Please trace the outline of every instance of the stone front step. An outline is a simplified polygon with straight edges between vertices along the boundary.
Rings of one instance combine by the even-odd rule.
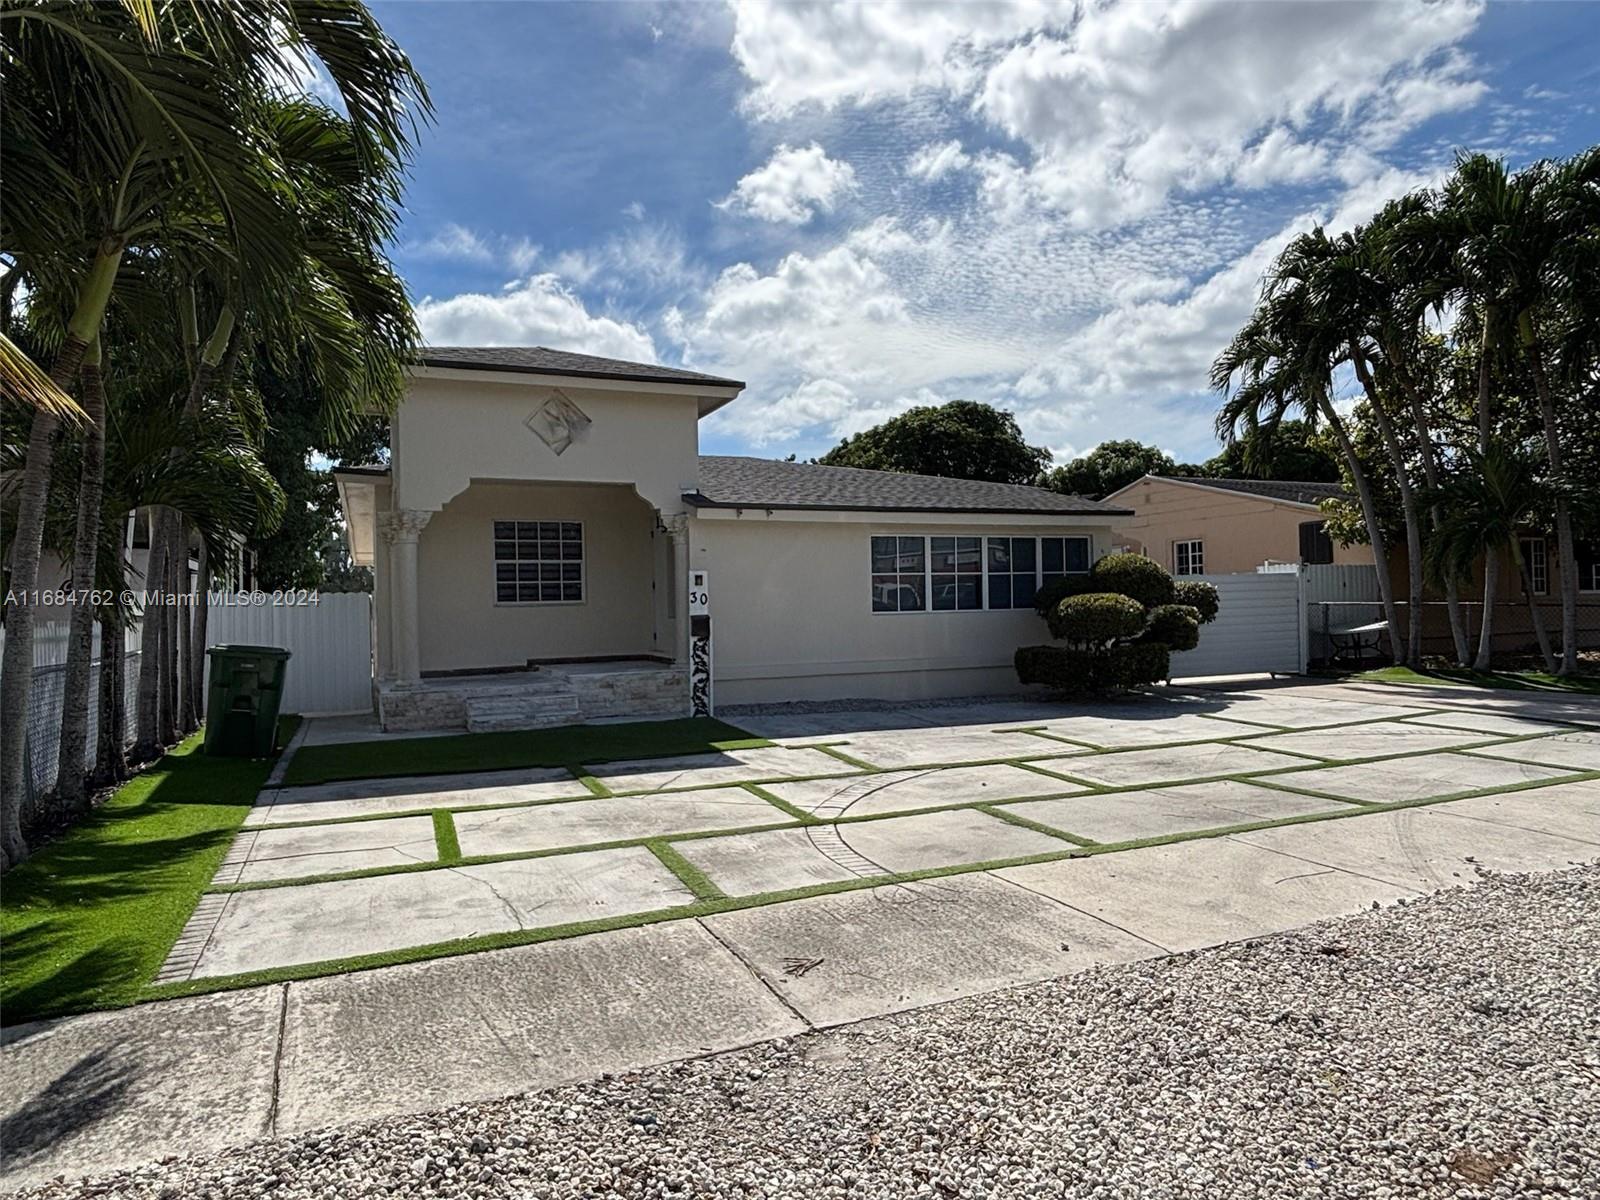
[[[580,711],[577,697],[569,690],[493,694],[471,697],[467,702],[467,727],[470,732],[486,732],[536,728],[573,723],[579,719]]]

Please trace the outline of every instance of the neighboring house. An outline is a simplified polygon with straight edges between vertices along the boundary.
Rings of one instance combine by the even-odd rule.
[[[689,706],[690,615],[686,610],[691,572],[706,572],[712,683],[721,704],[852,697],[907,698],[1016,690],[1013,651],[1046,635],[1030,604],[1034,590],[1051,576],[1083,572],[1113,544],[1112,526],[1132,515],[1128,509],[1036,488],[698,453],[698,422],[738,397],[742,383],[695,372],[534,348],[430,348],[393,420],[390,467],[336,471],[353,560],[375,568],[375,701],[386,728],[521,726],[616,714],[683,713]]]
[[[1134,517],[1117,523],[1119,545],[1159,561],[1176,575],[1244,573],[1270,563],[1372,563],[1369,547],[1336,545],[1326,533],[1318,502],[1344,494],[1338,484],[1155,476],[1147,475],[1104,498],[1106,503],[1134,510]]]

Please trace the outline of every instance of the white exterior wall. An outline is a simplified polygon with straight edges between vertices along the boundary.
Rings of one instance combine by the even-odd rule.
[[[682,512],[681,494],[696,484],[698,398],[692,391],[665,386],[647,393],[592,381],[590,387],[534,376],[422,372],[412,380],[392,428],[393,509],[438,510],[475,481],[523,481],[625,483],[664,513]],[[553,383],[593,421],[584,435],[558,456],[523,423],[551,393]]]
[[[870,538],[876,534],[940,535],[1090,536],[1092,559],[1106,552],[1110,531],[1077,525],[1014,522],[1016,518],[976,516],[943,521],[937,516],[886,514],[883,521],[824,514],[816,520],[698,518],[691,522],[691,567],[710,571],[714,690],[717,705],[848,698],[913,699],[1022,691],[1012,663],[1016,648],[1050,641],[1046,626],[1032,610],[874,613],[871,606]]]
[[[655,559],[653,510],[630,489],[618,486],[566,486],[474,483],[435,514],[420,535],[418,550],[420,665],[423,672],[522,666],[528,659],[672,653],[668,630],[658,645],[652,585]],[[494,520],[581,521],[584,527],[585,600],[572,603],[508,604],[495,601]]]

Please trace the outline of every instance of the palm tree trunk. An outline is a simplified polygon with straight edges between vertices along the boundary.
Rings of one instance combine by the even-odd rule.
[[[150,509],[146,515],[149,547],[142,585],[145,600],[141,606],[140,657],[137,695],[136,732],[133,754],[134,761],[141,762],[154,758],[160,750],[159,734],[161,609],[159,595],[165,574],[164,510]]]
[[[205,709],[204,676],[209,605],[209,588],[211,580],[211,569],[208,548],[202,536],[198,553],[198,575],[192,637],[193,656],[190,665],[188,685],[193,709],[198,719],[204,720]]]
[[[179,563],[179,572],[186,604],[175,612],[181,660],[176,684],[178,699],[178,723],[181,734],[186,735],[194,730],[198,724],[191,681],[194,661],[193,631],[191,618],[194,590],[189,568],[188,529],[186,523],[180,527],[180,541],[183,547]]]
[[[1423,564],[1423,549],[1419,511],[1401,445],[1379,394],[1365,358],[1357,342],[1353,338],[1350,347],[1352,364],[1366,394],[1399,488],[1406,531],[1408,570],[1407,636],[1405,662],[1414,667],[1421,667]]]
[[[1566,495],[1558,490],[1555,505],[1557,548],[1562,568],[1559,573],[1562,610],[1562,651],[1558,673],[1564,676],[1577,673],[1577,621],[1578,585],[1571,511]],[[1539,404],[1548,461],[1552,476],[1560,483],[1563,473],[1563,457],[1554,399],[1544,367],[1540,343],[1535,335],[1527,346],[1530,367]]]
[[[1425,478],[1430,492],[1436,494],[1440,485],[1437,457],[1430,423],[1425,406],[1410,375],[1402,368],[1397,368],[1407,395]],[[1454,575],[1447,575],[1444,581],[1446,606],[1456,665],[1467,668],[1470,654],[1468,634],[1461,607],[1459,582]],[[1429,508],[1430,523],[1436,532],[1442,524],[1445,516],[1436,500]]]
[[[56,419],[36,409],[31,428],[12,541],[10,591],[16,599],[6,605],[6,640],[0,662],[0,872],[25,858],[28,849],[21,828],[25,739],[32,678],[35,609]],[[101,324],[122,255],[122,244],[109,239],[102,242],[76,301],[74,312],[49,374],[52,382],[65,392],[77,376],[83,354]]]
[[[1323,397],[1320,402],[1322,414],[1335,434],[1355,484],[1374,557],[1380,599],[1390,634],[1389,639],[1394,662],[1398,665],[1402,660],[1402,647],[1397,635],[1400,624],[1389,571],[1388,552],[1369,482],[1357,456],[1347,429],[1329,399]]]
[[[124,747],[126,730],[125,693],[125,649],[120,607],[113,605],[102,610],[99,620],[101,637],[101,666],[99,682],[99,713],[94,781],[99,787],[120,781],[126,774]]]
[[[81,404],[90,421],[84,440],[72,565],[74,601],[70,614],[56,788],[57,803],[69,814],[81,809],[87,800],[86,757],[96,609],[87,601],[96,584],[102,495],[104,482],[106,397],[101,360],[101,345],[98,337],[87,351],[80,369]]]
[[[168,514],[168,552],[164,585],[169,602],[163,609],[161,672],[161,738],[164,746],[170,747],[180,739],[177,719],[178,710],[179,599],[183,593],[181,580],[186,573],[186,548],[183,544],[181,520],[175,512]]]
[[[1547,671],[1554,673],[1557,664],[1533,586],[1533,581],[1520,545],[1520,540],[1513,538],[1509,544],[1514,564],[1521,582],[1537,644]]]
[[[1485,552],[1483,596],[1483,607],[1478,648],[1473,668],[1480,671],[1487,671],[1491,667],[1493,652],[1493,611],[1497,596],[1498,574],[1498,553],[1492,549]]]

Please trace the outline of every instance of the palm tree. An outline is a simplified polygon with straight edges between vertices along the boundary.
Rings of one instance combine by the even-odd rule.
[[[1465,574],[1480,557],[1486,562],[1485,610],[1495,602],[1488,582],[1498,577],[1497,562],[1508,551],[1521,579],[1539,649],[1549,670],[1557,665],[1520,545],[1520,534],[1539,516],[1552,497],[1538,479],[1536,456],[1519,447],[1493,440],[1487,453],[1466,451],[1462,469],[1443,482],[1437,500],[1446,517],[1430,547],[1427,558],[1429,573],[1436,579]],[[1487,671],[1492,663],[1493,645],[1492,622],[1485,616],[1473,668]]]
[[[179,236],[214,240],[261,293],[272,294],[274,280],[297,269],[276,233],[282,181],[263,171],[256,136],[260,107],[299,60],[317,58],[332,76],[350,116],[358,160],[395,195],[417,117],[428,112],[426,93],[408,61],[360,4],[328,4],[313,0],[270,0],[248,5],[156,5],[129,0],[120,8],[80,1],[0,9],[0,45],[8,91],[0,134],[7,147],[8,182],[21,194],[54,197],[57,203],[6,206],[0,222],[0,245],[27,279],[31,310],[56,347],[49,379],[64,392],[102,320],[128,248],[169,244]],[[0,870],[26,854],[17,804],[31,669],[34,605],[56,425],[52,411],[39,408],[30,429],[12,551],[13,585],[22,602],[9,606],[0,692]],[[173,212],[214,212],[208,228],[175,228]]]
[[[1334,257],[1326,234],[1320,228],[1293,239],[1274,263],[1252,316],[1213,364],[1210,382],[1226,397],[1217,419],[1218,436],[1232,442],[1242,424],[1253,430],[1271,429],[1293,410],[1313,426],[1325,422],[1335,435],[1356,490],[1375,561],[1377,581],[1395,663],[1403,661],[1399,615],[1389,574],[1387,545],[1372,489],[1348,428],[1333,403],[1333,374],[1349,351],[1348,329],[1342,320],[1330,320],[1328,306],[1321,301],[1327,263]]]

